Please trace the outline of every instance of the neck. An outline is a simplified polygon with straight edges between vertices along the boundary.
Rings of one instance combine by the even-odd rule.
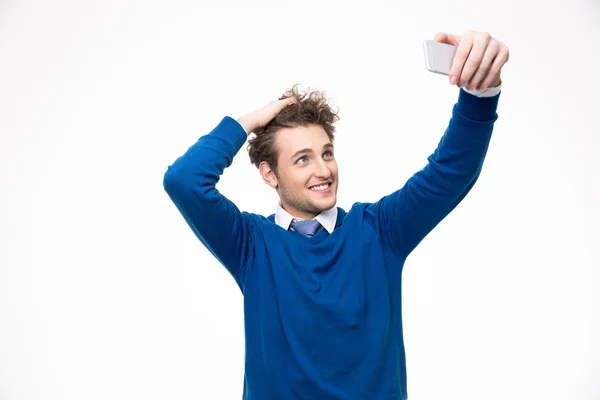
[[[284,204],[280,203],[281,207],[289,214],[293,217],[305,220],[310,220],[315,218],[319,213],[310,213],[304,212],[291,208]]]

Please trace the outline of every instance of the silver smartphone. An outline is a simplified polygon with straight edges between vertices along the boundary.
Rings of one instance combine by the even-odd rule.
[[[449,75],[450,71],[457,47],[449,44],[442,43],[432,40],[424,40],[423,47],[424,45],[424,51],[426,68],[432,72],[445,75]]]

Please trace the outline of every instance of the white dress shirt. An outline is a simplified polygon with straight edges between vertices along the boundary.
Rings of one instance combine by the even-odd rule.
[[[317,215],[314,219],[315,219],[331,234],[334,230],[337,219],[338,212],[337,207],[334,207],[324,211]],[[279,203],[275,217],[275,223],[282,227],[283,229],[288,230],[292,221],[301,221],[302,219],[294,217],[287,212],[282,208],[281,203]]]
[[[462,88],[462,89],[466,91],[466,92],[478,97],[492,97],[500,93],[501,87],[501,83],[499,86],[495,87],[490,87],[480,90],[469,90]]]

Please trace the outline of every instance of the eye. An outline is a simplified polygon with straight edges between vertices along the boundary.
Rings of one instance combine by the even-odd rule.
[[[308,161],[308,158],[305,156],[300,157],[296,162],[299,163],[304,163]]]
[[[330,158],[333,157],[333,153],[332,152],[328,150],[329,151],[327,151],[322,155],[326,158]]]

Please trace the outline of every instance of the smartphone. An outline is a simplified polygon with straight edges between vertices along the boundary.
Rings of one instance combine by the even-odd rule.
[[[445,75],[449,75],[452,64],[457,48],[456,46],[438,42],[433,40],[425,40],[423,44],[424,50],[426,68],[431,72]]]

